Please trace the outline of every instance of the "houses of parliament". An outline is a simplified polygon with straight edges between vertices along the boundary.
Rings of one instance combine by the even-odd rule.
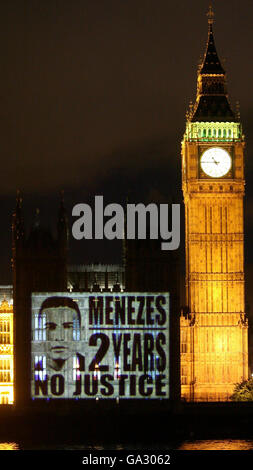
[[[31,292],[62,292],[66,291],[93,292],[165,292],[169,291],[171,298],[170,310],[173,319],[170,337],[174,343],[173,364],[174,398],[189,401],[229,401],[236,384],[248,378],[248,324],[245,312],[244,271],[244,153],[245,141],[239,114],[233,111],[228,98],[226,74],[216,50],[213,30],[214,16],[211,7],[208,13],[208,36],[205,53],[197,74],[197,92],[195,104],[191,105],[187,116],[186,127],[182,143],[182,187],[185,211],[185,301],[180,300],[180,256],[177,251],[166,252],[160,251],[160,242],[153,240],[124,240],[122,262],[118,265],[90,265],[82,264],[73,266],[68,264],[68,225],[63,198],[60,203],[56,237],[42,227],[38,212],[32,228],[27,233],[23,217],[22,198],[18,192],[12,223],[12,258],[13,286],[0,286],[1,299],[0,308],[0,403],[26,404],[30,393],[31,296]]]

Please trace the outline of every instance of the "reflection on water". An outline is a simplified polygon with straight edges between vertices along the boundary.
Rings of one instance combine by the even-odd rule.
[[[13,442],[5,442],[1,443],[0,441],[0,450],[19,450],[19,445],[17,443]]]
[[[178,448],[178,450],[236,450],[240,451],[245,450],[253,450],[253,440],[196,440],[194,441],[186,441],[181,444]]]
[[[235,450],[240,451],[247,450],[245,451],[253,450],[253,440],[228,440],[203,440],[185,441],[175,447],[169,443],[167,446],[161,446],[170,450],[216,450]],[[69,444],[57,445],[47,445],[23,444],[22,445],[14,442],[0,442],[0,450],[72,450],[97,451],[106,450],[106,446],[96,445],[93,446]],[[146,450],[145,445],[123,445],[119,444],[117,445],[109,446],[107,450],[142,450]],[[151,450],[156,450],[156,446],[152,449],[152,444],[148,449]],[[160,448],[157,445],[157,450]]]

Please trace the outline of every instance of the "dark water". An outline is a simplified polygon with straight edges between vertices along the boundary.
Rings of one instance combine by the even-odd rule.
[[[253,440],[235,440],[226,439],[222,440],[204,440],[184,441],[180,444],[175,445],[169,444],[166,450],[235,450],[240,451],[247,450],[245,451],[253,450]],[[87,451],[91,450],[95,451],[104,450],[113,450],[118,451],[126,449],[126,446],[118,445],[111,447],[96,446],[74,445],[65,445],[49,446],[43,447],[43,445],[24,444],[15,442],[0,442],[0,450],[80,450]],[[127,446],[127,450],[138,450],[138,446]]]

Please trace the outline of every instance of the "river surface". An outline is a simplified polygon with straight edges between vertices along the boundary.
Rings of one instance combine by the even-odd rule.
[[[168,444],[168,447],[163,445],[162,448],[165,450],[212,450],[216,451],[219,450],[235,450],[240,451],[247,450],[245,451],[253,450],[253,440],[234,440],[227,439],[223,440],[204,440],[184,441],[178,445]],[[67,445],[57,445],[47,446],[31,444],[25,444],[14,442],[0,442],[0,450],[75,450],[84,451],[115,450],[146,450],[143,446],[132,445],[126,446],[119,445],[106,447],[100,446],[74,445],[73,444]],[[159,449],[159,446],[156,446],[152,449],[152,446],[149,446],[149,450],[153,450]]]

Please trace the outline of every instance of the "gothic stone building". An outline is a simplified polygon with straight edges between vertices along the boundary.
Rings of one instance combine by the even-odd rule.
[[[185,133],[182,144],[182,186],[185,206],[186,266],[186,298],[187,308],[181,318],[181,373],[182,397],[191,401],[207,401],[228,400],[233,392],[235,384],[248,378],[248,327],[245,312],[244,289],[244,210],[243,206],[244,190],[244,150],[245,142],[239,115],[232,111],[228,98],[225,72],[218,57],[214,41],[213,26],[213,13],[210,8],[208,18],[209,28],[207,45],[203,61],[198,71],[196,101],[188,113]]]

